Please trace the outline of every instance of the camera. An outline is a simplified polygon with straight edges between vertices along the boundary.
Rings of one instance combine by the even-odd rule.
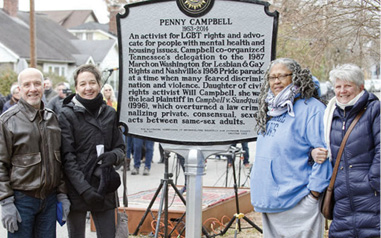
[[[72,90],[68,88],[69,89],[64,89],[62,90],[63,94],[65,94],[67,96],[71,94],[72,94]]]

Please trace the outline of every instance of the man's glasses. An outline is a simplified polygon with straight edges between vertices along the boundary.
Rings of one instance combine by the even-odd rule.
[[[275,82],[276,79],[280,79],[278,80],[283,81],[286,79],[290,76],[292,75],[292,73],[290,74],[283,74],[276,76],[269,76],[268,79],[270,82]]]

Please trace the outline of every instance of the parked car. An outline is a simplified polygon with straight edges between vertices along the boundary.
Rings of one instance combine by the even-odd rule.
[[[375,92],[380,92],[381,90],[381,79],[372,79],[372,80],[374,84],[374,88]]]
[[[367,91],[372,92],[374,91],[374,84],[372,80],[365,80],[364,86]]]
[[[366,90],[370,92],[380,92],[381,88],[381,79],[367,79],[369,80],[365,80],[365,85],[364,85]]]

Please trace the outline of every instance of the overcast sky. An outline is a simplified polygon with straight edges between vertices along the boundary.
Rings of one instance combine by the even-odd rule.
[[[34,0],[35,6],[35,11],[46,10],[78,10],[89,9],[93,10],[98,19],[99,23],[106,23],[109,21],[108,16],[107,8],[106,4],[104,0]],[[19,11],[29,11],[29,6],[30,0],[19,0]],[[4,0],[0,0],[0,8],[3,8],[3,4]]]

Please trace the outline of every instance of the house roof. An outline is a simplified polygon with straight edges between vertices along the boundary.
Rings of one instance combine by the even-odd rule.
[[[82,55],[91,55],[95,62],[96,63],[101,63],[109,52],[116,44],[116,40],[95,40],[97,41],[91,40],[71,40],[72,43],[78,50]]]
[[[63,10],[59,11],[39,11],[39,13],[44,14],[48,17],[62,26],[67,29],[70,28],[86,23],[89,17],[93,17],[96,22],[98,22],[98,20],[96,16],[92,10]]]
[[[92,57],[93,56],[82,54],[74,54],[73,57],[75,57],[76,61],[76,65],[78,65],[87,64],[90,60],[90,62],[93,61],[94,61]]]
[[[109,32],[109,24],[103,24],[95,22],[88,22],[74,27],[68,28],[71,30],[101,30],[105,32]]]
[[[78,54],[78,50],[71,44],[70,40],[77,38],[74,36],[65,29],[47,17],[40,14],[35,14],[36,32],[36,52],[38,61],[66,62],[71,63],[75,63],[75,59],[72,54]],[[18,12],[17,18],[10,17],[3,9],[0,9],[0,32],[4,32],[0,36],[0,42],[22,58],[30,59],[30,46],[29,17],[29,12]]]
[[[83,31],[102,31],[104,35],[105,35],[109,38],[112,38],[117,39],[115,34],[111,32],[110,31],[109,24],[103,24],[95,22],[88,22],[78,26],[67,29],[72,32]]]

